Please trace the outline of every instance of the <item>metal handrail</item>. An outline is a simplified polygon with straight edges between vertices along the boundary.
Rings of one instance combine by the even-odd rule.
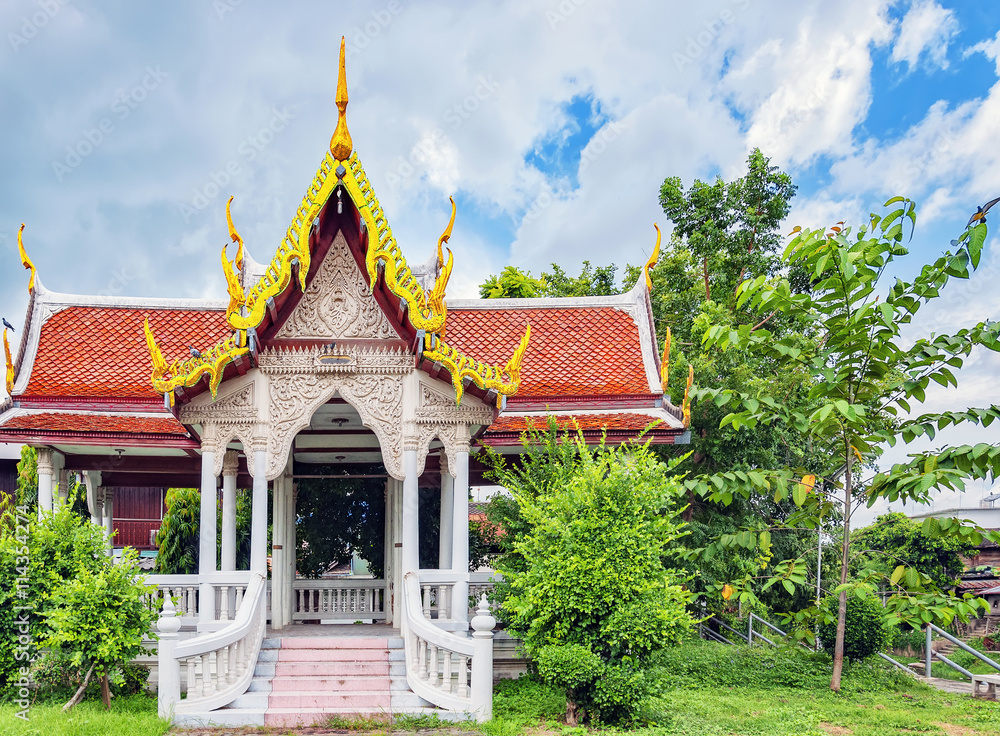
[[[732,645],[732,641],[720,633],[712,630],[702,623],[699,623],[699,630],[708,638],[716,641],[717,642]]]
[[[727,624],[722,620],[716,616],[713,615],[710,620],[714,621],[721,626],[734,634],[747,643],[748,639],[746,635]]]
[[[968,677],[972,678],[972,673],[958,666],[939,653],[932,652],[932,632],[936,632],[946,639],[954,643],[963,650],[971,654],[1000,672],[1000,664],[978,651],[934,624],[928,624],[925,629],[926,633],[925,654],[925,672],[927,677],[931,677],[931,661],[933,656],[937,656],[940,660]]]
[[[912,675],[916,674],[908,667],[899,662],[887,655],[882,652],[877,653],[879,657],[889,662],[906,673]]]

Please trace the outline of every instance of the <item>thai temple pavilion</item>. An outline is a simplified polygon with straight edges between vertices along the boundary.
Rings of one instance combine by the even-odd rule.
[[[620,296],[557,299],[451,300],[445,296],[454,256],[447,246],[456,210],[437,244],[420,245],[420,265],[408,264],[352,144],[346,120],[348,97],[342,45],[337,98],[339,117],[328,149],[271,261],[254,262],[226,210],[232,244],[221,252],[228,297],[210,300],[76,296],[46,290],[19,234],[31,301],[15,353],[4,331],[7,399],[0,407],[0,440],[38,447],[39,505],[49,510],[67,472],[85,477],[92,521],[111,529],[116,487],[201,487],[199,575],[150,577],[162,592],[158,675],[161,712],[180,722],[282,723],[337,708],[276,700],[277,689],[247,705],[251,680],[267,676],[265,637],[303,620],[391,623],[405,641],[405,694],[421,706],[489,718],[493,621],[483,606],[469,624],[468,484],[482,479],[475,453],[485,446],[517,454],[523,430],[553,414],[561,426],[581,429],[588,441],[625,442],[652,425],[645,437],[656,443],[686,443],[686,411],[669,404],[652,318],[648,269],[632,290]],[[369,468],[384,465],[386,515],[384,580],[295,580],[295,480],[313,465]],[[441,486],[440,570],[418,570],[418,486]],[[235,489],[253,489],[250,570],[235,570]],[[216,533],[221,484],[222,541],[218,560]],[[344,699],[341,711],[365,709]]]

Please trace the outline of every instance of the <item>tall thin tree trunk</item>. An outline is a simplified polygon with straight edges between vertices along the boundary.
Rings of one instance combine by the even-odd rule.
[[[70,701],[65,704],[62,709],[63,712],[67,712],[77,704],[82,698],[93,672],[95,666],[93,663],[88,670],[82,683]]]
[[[703,259],[703,265],[704,283],[706,296],[706,300],[711,300],[709,281],[709,276],[707,260],[707,255]]]
[[[106,674],[101,677],[101,690],[102,700],[106,708],[110,710],[111,704],[111,696],[109,675]]]
[[[846,459],[844,493],[845,491],[842,554],[840,583],[841,587],[847,583],[849,572],[849,541],[853,483],[852,470],[854,455],[848,439],[845,437],[845,455]],[[844,654],[844,642],[846,626],[846,590],[842,590],[839,595],[838,608],[838,621],[837,625],[832,677],[830,686],[833,691],[839,692],[841,685],[841,678]]]

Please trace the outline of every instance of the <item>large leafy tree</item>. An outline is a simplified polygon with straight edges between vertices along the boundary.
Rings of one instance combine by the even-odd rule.
[[[813,282],[811,290],[797,293],[786,274],[760,274],[739,284],[737,305],[805,320],[805,339],[749,324],[712,326],[703,337],[706,349],[749,351],[787,369],[804,371],[810,378],[805,406],[780,393],[750,393],[706,387],[695,394],[702,401],[731,410],[721,424],[752,433],[777,421],[806,436],[820,451],[800,465],[701,475],[684,481],[692,493],[725,504],[740,499],[768,498],[779,504],[791,498],[797,509],[774,526],[812,529],[839,509],[842,527],[837,619],[832,689],[840,690],[847,596],[887,587],[893,591],[886,604],[889,621],[946,622],[975,612],[981,601],[960,599],[939,590],[931,578],[912,565],[899,563],[885,580],[876,568],[851,577],[849,538],[852,515],[860,507],[882,500],[927,503],[934,488],[963,490],[966,480],[1000,475],[1000,445],[946,447],[910,455],[909,461],[875,472],[883,448],[934,434],[943,427],[959,424],[990,425],[1000,414],[998,406],[917,415],[930,381],[946,386],[959,383],[954,373],[976,347],[1000,351],[1000,324],[984,321],[951,334],[932,334],[913,341],[901,333],[924,305],[939,296],[952,278],[969,278],[979,264],[987,227],[980,214],[941,257],[923,267],[912,281],[898,279],[890,286],[883,282],[888,269],[906,254],[903,224],[916,225],[916,205],[898,196],[887,203],[892,209],[883,217],[875,214],[854,236],[847,227],[796,231],[783,256],[788,268],[802,268]],[[767,546],[770,536],[769,523],[719,538],[699,552],[703,554],[741,547]],[[930,536],[958,536],[977,544],[988,532],[958,519],[927,519],[922,530]],[[768,582],[792,589],[806,582],[802,556],[775,564]],[[802,638],[813,638],[808,610],[790,617]],[[744,578],[733,585],[742,600],[754,598],[750,578]]]

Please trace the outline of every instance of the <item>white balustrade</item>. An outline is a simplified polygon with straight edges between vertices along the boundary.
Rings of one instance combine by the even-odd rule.
[[[250,578],[249,571],[231,571],[229,572],[218,572],[204,576],[193,575],[151,575],[145,576],[146,585],[155,585],[157,589],[155,596],[151,596],[148,601],[149,605],[159,611],[165,597],[171,597],[177,613],[182,619],[183,628],[196,625],[200,609],[200,583],[206,581],[211,584],[215,595],[216,620],[224,622],[234,619],[245,595]]]
[[[293,583],[293,621],[340,620],[354,621],[358,620],[383,621],[387,618],[385,607],[385,581],[381,579],[361,578],[334,578],[332,579],[296,579]]]
[[[403,612],[401,624],[407,667],[407,680],[411,689],[421,697],[442,708],[472,714],[480,723],[492,718],[493,659],[493,630],[497,621],[490,615],[485,595],[481,597],[477,614],[472,620],[473,638],[468,637],[439,628],[428,615],[424,600],[430,600],[429,588],[446,589],[448,594],[456,582],[457,574],[447,571],[418,571],[405,574],[403,584]]]
[[[162,684],[158,689],[158,711],[162,717],[170,718],[176,715],[202,713],[222,707],[246,691],[250,684],[266,626],[265,606],[266,600],[266,585],[262,575],[253,573],[233,619],[224,628],[178,643],[176,632],[179,627],[179,619],[170,596],[165,596],[157,629],[161,632],[158,656],[159,677]],[[180,700],[180,685],[183,672],[188,697]]]

